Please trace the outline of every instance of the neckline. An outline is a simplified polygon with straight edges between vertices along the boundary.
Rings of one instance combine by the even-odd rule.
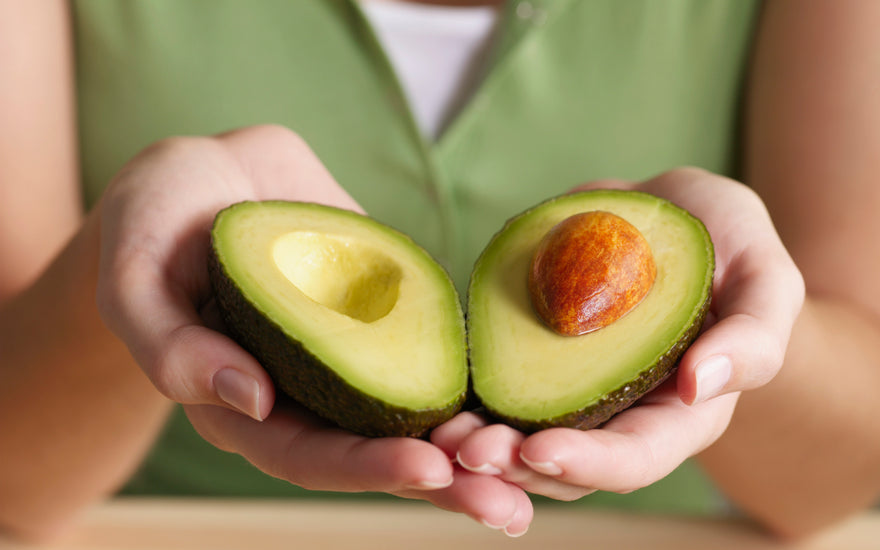
[[[497,86],[498,76],[506,71],[517,51],[540,29],[551,23],[567,9],[572,0],[506,0],[499,9],[494,35],[478,84],[473,90],[467,102],[459,108],[433,141],[423,136],[406,96],[405,91],[362,5],[365,0],[344,0],[349,6],[370,50],[371,56],[378,62],[384,78],[390,83],[397,100],[405,106],[405,116],[409,132],[419,145],[426,163],[435,178],[439,174],[437,158],[448,154],[465,130],[470,120],[474,118]]]
[[[498,11],[493,6],[453,7],[416,4],[409,2],[361,2],[361,7],[406,97],[407,103],[423,137],[433,145],[478,88],[485,73],[485,63],[497,31]]]

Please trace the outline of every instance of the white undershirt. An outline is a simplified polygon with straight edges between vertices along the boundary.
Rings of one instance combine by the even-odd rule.
[[[394,1],[389,2],[364,0],[361,5],[397,75],[419,128],[428,140],[435,140],[476,85],[476,81],[483,57],[488,48],[497,17],[496,9],[488,6],[466,7],[437,6]]]

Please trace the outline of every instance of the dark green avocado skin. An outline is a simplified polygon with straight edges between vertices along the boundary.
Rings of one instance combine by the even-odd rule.
[[[677,369],[680,358],[699,334],[711,304],[711,294],[704,302],[693,323],[679,341],[676,343],[651,366],[640,373],[637,378],[605,394],[600,400],[581,409],[564,415],[537,420],[520,418],[515,416],[501,414],[486,407],[486,411],[500,421],[526,433],[532,433],[552,427],[567,427],[586,430],[600,426],[620,412],[632,406],[641,397],[657,387],[670,377]]]
[[[389,404],[370,396],[349,384],[310,352],[304,344],[288,336],[277,324],[264,316],[247,301],[233,281],[228,277],[212,246],[207,269],[222,318],[231,337],[258,360],[267,371],[280,391],[320,416],[352,432],[371,437],[404,436],[417,437],[452,417],[461,409],[466,397],[465,391],[446,407],[435,409],[413,410]]]

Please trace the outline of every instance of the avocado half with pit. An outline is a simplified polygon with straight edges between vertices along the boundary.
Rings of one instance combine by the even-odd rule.
[[[527,432],[558,426],[588,429],[600,425],[664,381],[674,371],[682,354],[697,336],[709,307],[714,269],[714,249],[708,233],[701,221],[680,207],[652,195],[636,191],[600,190],[576,193],[549,200],[509,220],[481,254],[472,273],[468,293],[468,337],[473,391],[488,411],[502,421]]]
[[[466,398],[468,379],[464,320],[459,298],[447,273],[429,254],[404,235],[368,217],[353,212],[309,203],[267,201],[237,203],[217,213],[211,234],[210,276],[222,317],[233,338],[262,364],[281,391],[324,418],[349,430],[369,436],[417,436],[456,414]]]

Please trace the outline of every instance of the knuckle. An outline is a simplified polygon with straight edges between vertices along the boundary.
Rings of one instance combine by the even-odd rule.
[[[216,409],[206,406],[186,406],[184,409],[191,424],[198,434],[209,443],[217,448],[226,452],[237,452],[236,448],[224,435],[224,431],[221,424],[222,420],[217,418],[216,413],[224,414],[226,411]]]
[[[116,335],[121,336],[127,331],[125,329],[140,313],[133,310],[132,289],[143,288],[143,272],[134,267],[137,263],[137,255],[143,253],[129,250],[124,261],[116,257],[102,259],[102,265],[99,270],[98,282],[95,288],[94,302],[97,312],[107,328]]]
[[[778,338],[775,331],[765,330],[756,335],[754,341],[758,344],[759,353],[752,364],[746,366],[750,371],[747,376],[743,389],[749,390],[759,388],[770,382],[782,368],[785,359],[786,351],[786,344]]]
[[[759,375],[757,381],[758,387],[765,385],[771,381],[781,369],[785,358],[785,347],[779,342],[775,341],[769,344],[766,354],[765,361],[765,367]]]
[[[120,292],[118,286],[109,281],[100,279],[95,291],[95,306],[99,316],[104,323],[111,332],[116,333],[117,321],[117,306],[120,302],[119,297]]]
[[[297,133],[286,126],[274,123],[256,125],[251,127],[252,131],[266,135],[268,137],[272,137],[289,141],[296,144],[305,145],[305,140]]]
[[[710,172],[706,169],[695,166],[685,165],[667,171],[664,175],[678,177],[693,178],[716,177],[714,173]]]
[[[153,384],[160,393],[170,399],[175,400],[178,378],[175,373],[173,355],[173,350],[165,349],[152,360],[147,362],[144,367]]]
[[[267,473],[307,490],[325,490],[368,491],[373,488],[358,484],[356,480],[352,480],[350,471],[346,466],[351,459],[357,457],[357,444],[336,448],[339,452],[329,457],[323,454],[316,455],[316,451],[322,444],[322,435],[302,426],[298,426],[289,434],[281,452],[264,459],[265,463],[258,464],[259,468]],[[353,470],[361,465],[356,461]],[[316,460],[315,456],[321,456],[322,460]]]
[[[669,183],[678,183],[702,180],[708,178],[716,178],[716,175],[702,168],[686,165],[673,168],[660,173],[649,180],[649,182],[661,185]]]
[[[578,487],[572,487],[570,490],[564,491],[555,497],[555,500],[559,500],[565,502],[573,502],[595,492],[594,489]]]
[[[797,315],[800,311],[806,298],[806,284],[803,274],[793,260],[789,256],[787,263],[789,274],[788,278],[790,281],[788,287],[794,298],[794,314]]]
[[[185,155],[198,148],[203,147],[208,144],[212,140],[201,136],[191,136],[176,135],[169,136],[152,143],[143,149],[134,159],[132,163],[137,163],[145,159],[152,161],[159,161],[177,158],[180,156]]]
[[[187,362],[182,357],[192,337],[186,327],[182,327],[170,333],[161,347],[154,353],[152,357],[145,360],[144,369],[157,390],[168,398],[181,403],[197,403],[198,401],[195,397],[201,394],[193,388],[190,380],[182,371]]]
[[[228,134],[231,137],[270,141],[279,143],[283,143],[286,148],[297,150],[309,149],[305,139],[293,130],[283,125],[275,123],[267,123],[248,126],[233,131]]]
[[[651,484],[657,480],[657,476],[656,472],[660,469],[660,461],[651,442],[644,438],[637,438],[638,450],[634,454],[638,459],[632,470],[633,474],[622,487],[624,493],[629,493],[645,487]]]
[[[492,423],[480,429],[483,435],[487,437],[498,438],[507,437],[514,433],[514,429],[504,424],[498,423]]]

